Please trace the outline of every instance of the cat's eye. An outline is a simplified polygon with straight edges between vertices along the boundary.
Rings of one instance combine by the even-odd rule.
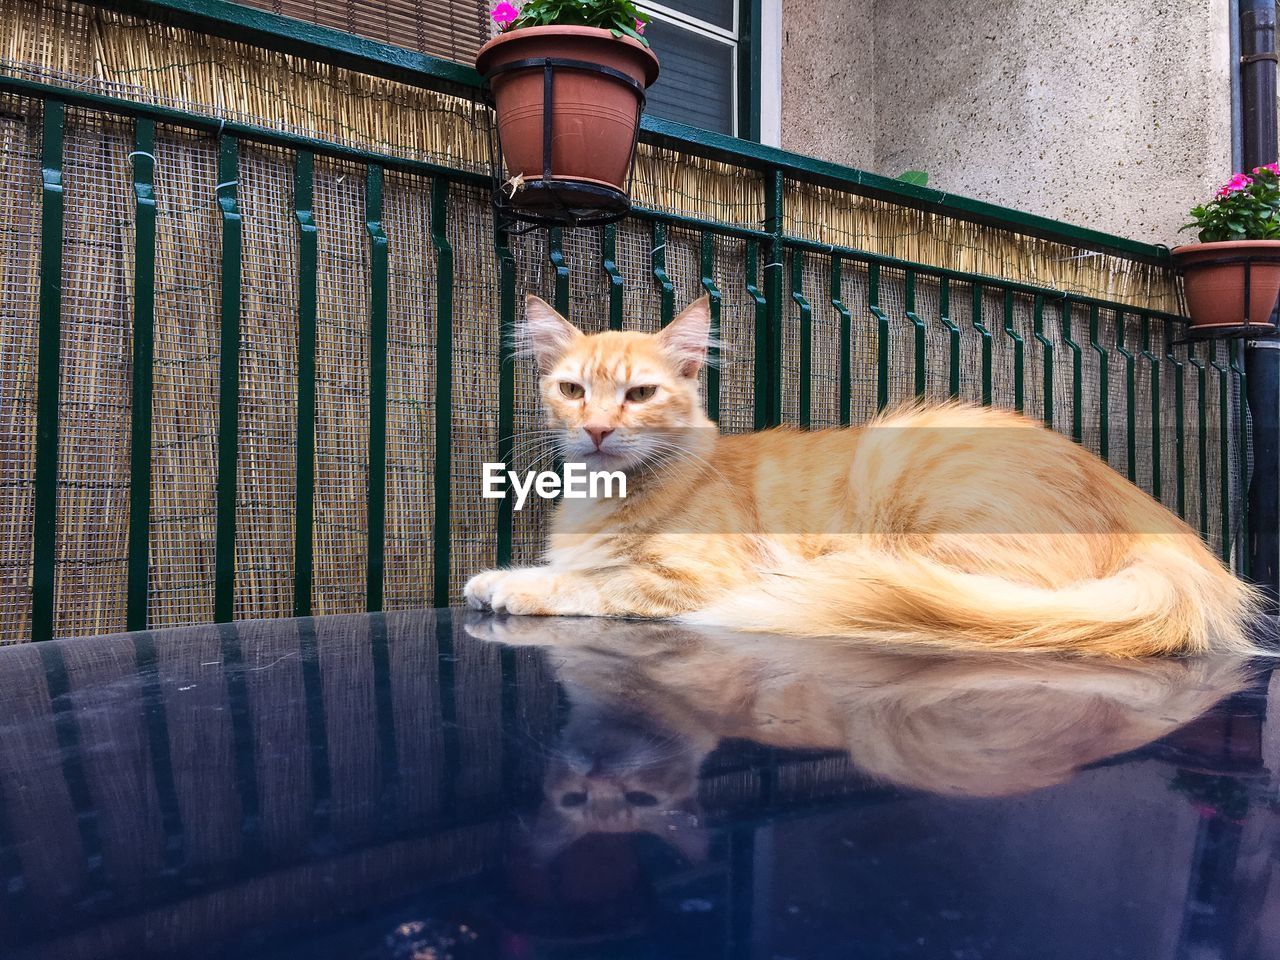
[[[569,381],[564,381],[559,384],[561,393],[566,397],[572,399],[581,399],[585,392],[584,387],[580,384]]]
[[[578,791],[572,791],[563,794],[560,801],[562,807],[576,807],[584,805],[587,801],[588,797],[586,792]]]
[[[637,403],[647,401],[653,397],[657,389],[657,385],[645,385],[630,388],[626,393],[626,400]]]
[[[625,795],[627,802],[634,806],[648,807],[657,805],[659,801],[654,795],[645,791],[628,791]]]

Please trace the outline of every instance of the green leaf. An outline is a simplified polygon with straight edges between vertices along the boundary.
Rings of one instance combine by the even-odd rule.
[[[928,180],[928,172],[920,170],[909,170],[904,172],[897,177],[898,180],[913,185],[922,187],[927,186]]]

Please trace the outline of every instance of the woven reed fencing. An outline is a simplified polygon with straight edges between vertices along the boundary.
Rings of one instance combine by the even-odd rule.
[[[471,99],[400,82],[66,0],[0,0],[0,344],[0,489],[5,499],[0,554],[0,642],[235,619],[406,608],[454,603],[467,576],[492,564],[535,557],[546,511],[480,498],[482,462],[502,459],[523,470],[534,454],[524,437],[537,420],[531,369],[505,360],[502,343],[524,291],[539,292],[585,329],[660,327],[682,304],[708,291],[730,359],[706,384],[710,406],[726,432],[784,423],[813,427],[860,422],[899,399],[952,396],[1019,408],[1080,441],[1185,517],[1228,559],[1242,536],[1240,368],[1225,345],[1183,344],[1176,283],[1158,258],[1027,235],[1026,226],[874,197],[854,171],[816,175],[659,139],[641,145],[633,216],[612,227],[515,234],[494,223],[485,176],[484,110]]]

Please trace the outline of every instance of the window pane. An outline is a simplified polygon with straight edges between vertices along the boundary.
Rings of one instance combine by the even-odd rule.
[[[704,21],[727,30],[733,30],[734,4],[736,0],[656,0],[663,6],[669,9]],[[642,1],[641,8],[645,7]]]
[[[733,134],[733,66],[736,49],[734,45],[708,38],[664,21],[653,20],[646,28],[646,36],[660,61],[659,79],[648,91],[646,112],[656,116],[727,134]]]

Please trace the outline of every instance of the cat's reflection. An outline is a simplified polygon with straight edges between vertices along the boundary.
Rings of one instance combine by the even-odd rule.
[[[724,738],[746,739],[773,747],[845,750],[860,770],[885,783],[954,796],[999,796],[1027,792],[1063,782],[1087,764],[1146,745],[1196,718],[1246,683],[1247,663],[1231,659],[1087,662],[1028,656],[941,656],[874,646],[733,634],[652,622],[533,618],[477,618],[466,629],[479,639],[543,646],[570,703],[569,717],[546,773],[544,802],[534,830],[544,854],[552,855],[588,833],[648,832],[661,836],[695,860],[703,854],[706,836],[698,826],[698,772],[703,760]]]

